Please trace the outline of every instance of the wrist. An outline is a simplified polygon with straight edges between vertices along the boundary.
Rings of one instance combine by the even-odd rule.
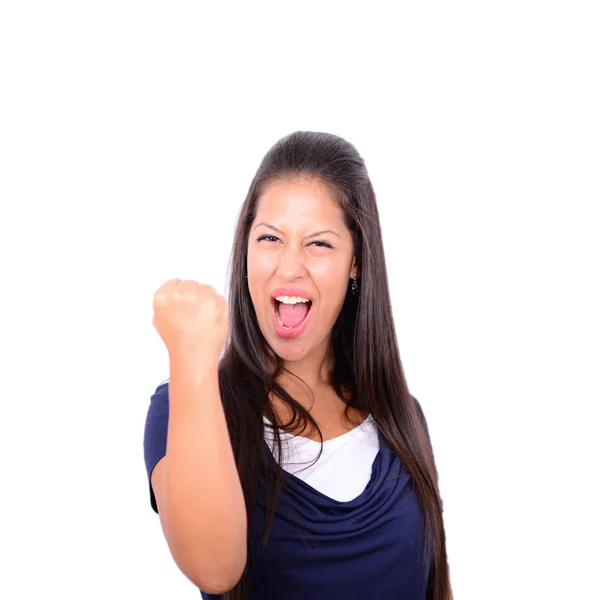
[[[204,373],[217,371],[220,360],[220,357],[203,349],[189,349],[177,348],[179,349],[169,350],[169,359],[171,367],[179,370],[190,371],[197,373]]]

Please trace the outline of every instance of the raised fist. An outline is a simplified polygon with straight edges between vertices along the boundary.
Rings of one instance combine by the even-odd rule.
[[[153,324],[166,346],[170,354],[184,353],[199,354],[218,360],[226,340],[228,328],[228,304],[224,297],[218,294],[212,286],[201,284],[192,280],[173,279],[164,283],[155,293],[153,299],[153,307],[154,311]]]

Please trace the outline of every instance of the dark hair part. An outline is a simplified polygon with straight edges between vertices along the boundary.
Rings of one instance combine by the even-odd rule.
[[[360,273],[360,293],[355,296],[348,291],[341,311],[332,331],[333,367],[330,384],[347,406],[372,415],[380,431],[411,477],[425,516],[425,542],[422,559],[431,565],[427,585],[427,600],[448,600],[452,599],[437,471],[421,408],[409,392],[400,358],[393,321],[380,223],[375,194],[364,161],[353,145],[340,137],[322,132],[298,131],[279,140],[264,157],[252,182],[239,215],[230,262],[229,306],[230,316],[229,335],[219,367],[220,390],[245,499],[250,533],[260,470],[270,468],[264,457],[263,414],[273,423],[285,428],[308,423],[318,431],[318,427],[308,412],[276,382],[277,376],[286,369],[264,337],[259,327],[246,279],[249,230],[255,218],[258,202],[267,185],[273,181],[311,178],[326,184],[345,215],[345,222],[353,237],[354,251]],[[266,544],[285,474],[278,464],[261,544]],[[280,424],[269,400],[269,394],[274,394],[290,407],[293,417],[288,424]],[[228,600],[245,600],[247,593],[246,572],[239,583],[224,596]],[[280,456],[281,448],[278,433],[275,428],[276,456]],[[351,393],[349,401],[342,394],[342,387]]]

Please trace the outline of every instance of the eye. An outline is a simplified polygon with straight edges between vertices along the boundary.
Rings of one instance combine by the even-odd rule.
[[[264,234],[259,236],[256,241],[259,242],[263,240],[272,241],[279,241],[278,237],[268,234]],[[328,242],[322,240],[318,240],[310,243],[310,245],[317,245],[317,247],[333,248],[333,246]]]
[[[325,241],[317,240],[319,241],[312,242],[312,244],[321,244],[317,247],[321,247],[332,248],[331,244]]]
[[[267,234],[264,234],[257,238],[257,242],[258,242],[264,239],[271,238],[271,240],[277,240],[279,239],[275,236]]]

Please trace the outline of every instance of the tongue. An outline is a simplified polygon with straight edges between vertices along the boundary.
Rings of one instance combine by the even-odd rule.
[[[308,302],[306,303],[289,304],[279,303],[279,315],[284,326],[291,328],[300,324],[306,316],[309,309]]]

